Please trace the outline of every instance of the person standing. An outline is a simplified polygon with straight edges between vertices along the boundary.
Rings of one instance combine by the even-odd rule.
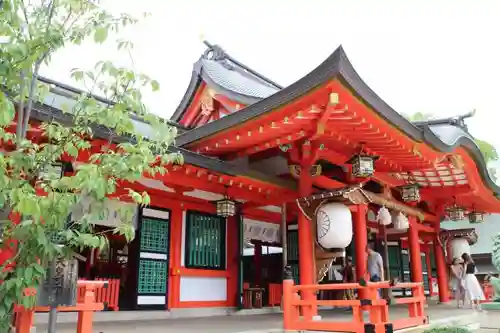
[[[454,259],[450,268],[450,288],[452,291],[455,299],[457,303],[457,307],[460,308],[465,304],[465,292],[464,285],[465,279],[464,262],[462,258],[454,258]]]
[[[484,294],[480,284],[475,275],[476,271],[476,267],[474,262],[471,256],[467,253],[463,253],[462,258],[464,261],[464,268],[465,274],[464,285],[465,293],[467,298],[471,303],[471,308],[474,309],[480,310],[480,301],[484,300]]]
[[[382,255],[374,250],[372,245],[368,245],[366,249],[367,255],[368,255],[367,260],[367,268],[370,280],[370,282],[379,282],[384,280],[384,271]]]
[[[367,255],[367,268],[369,276],[370,282],[379,282],[384,280],[384,273],[383,260],[381,255],[373,249],[372,245],[368,245],[366,248]],[[382,294],[381,289],[378,289],[378,297],[382,299]]]
[[[355,272],[354,267],[352,264],[352,257],[348,256],[345,263],[344,267],[343,267],[341,272],[343,279],[343,283],[354,283],[355,281]],[[354,290],[352,289],[347,289],[346,291],[345,289],[344,299],[346,299],[350,300],[355,299],[354,294]]]

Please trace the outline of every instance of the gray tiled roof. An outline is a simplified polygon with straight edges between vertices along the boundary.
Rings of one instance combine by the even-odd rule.
[[[437,125],[430,125],[429,127],[434,134],[442,141],[448,145],[452,146],[456,144],[458,140],[464,137],[468,138],[471,140],[473,140],[472,136],[467,132],[460,127],[454,125],[448,124],[441,124]]]
[[[273,86],[254,76],[248,75],[246,71],[226,60],[219,60],[200,59],[201,67],[200,69],[202,77],[207,76],[218,86],[234,93],[258,99],[266,98],[280,90]],[[213,88],[217,90],[217,86]]]
[[[179,122],[192,101],[200,85],[203,81],[217,93],[225,96],[236,102],[247,106],[258,102],[271,96],[282,89],[283,87],[241,63],[227,54],[220,46],[211,44],[204,42],[209,47],[202,56],[194,65],[191,81],[181,102],[171,118],[172,121]]]

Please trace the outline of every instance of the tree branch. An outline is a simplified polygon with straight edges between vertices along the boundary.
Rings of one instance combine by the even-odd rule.
[[[25,79],[25,71],[23,70],[20,75],[21,83],[20,101],[18,105],[16,129],[16,149],[19,149],[23,138],[24,110],[24,93],[26,84]]]
[[[45,54],[41,56],[39,60],[37,60],[35,64],[31,81],[29,94],[28,99],[27,107],[25,111],[23,122],[22,131],[22,137],[24,138],[26,135],[32,108],[34,96],[36,91],[38,80],[38,76],[41,64],[50,53],[50,48]],[[45,31],[45,37],[48,37],[49,30],[51,26],[56,7],[56,0],[52,0],[49,5],[49,14]]]

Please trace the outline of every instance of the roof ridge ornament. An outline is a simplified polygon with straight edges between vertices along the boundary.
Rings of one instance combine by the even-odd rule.
[[[222,48],[222,47],[216,44],[210,44],[208,41],[204,40],[203,43],[207,46],[207,50],[203,53],[203,58],[210,60],[219,61],[227,60],[227,54]]]
[[[452,124],[460,127],[467,131],[468,131],[468,129],[464,119],[473,117],[476,113],[476,109],[472,109],[471,111],[465,114],[457,116],[452,118],[451,121]]]

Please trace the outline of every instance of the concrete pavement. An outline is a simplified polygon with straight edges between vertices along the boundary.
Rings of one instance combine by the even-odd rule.
[[[134,332],[155,333],[189,333],[193,332],[214,333],[275,333],[282,332],[282,314],[265,314],[263,315],[233,316],[216,316],[205,318],[193,318],[149,320],[139,320],[96,322],[93,331],[97,333],[130,333]],[[438,306],[430,306],[426,309],[429,316],[431,324],[452,325],[454,320],[461,325],[465,325],[469,322],[478,322],[474,314],[470,309],[457,309],[452,306],[440,305]],[[332,320],[336,321],[347,320],[351,316],[350,312],[332,309],[320,311],[324,320]],[[493,321],[500,324],[500,318],[497,314],[484,313],[480,315],[484,327]],[[76,324],[72,323],[59,323],[57,333],[74,333]],[[407,315],[406,308],[399,307],[390,309],[390,317],[396,319]],[[46,331],[46,325],[38,323],[36,332],[41,333]],[[498,331],[489,330],[480,333],[497,333]]]

